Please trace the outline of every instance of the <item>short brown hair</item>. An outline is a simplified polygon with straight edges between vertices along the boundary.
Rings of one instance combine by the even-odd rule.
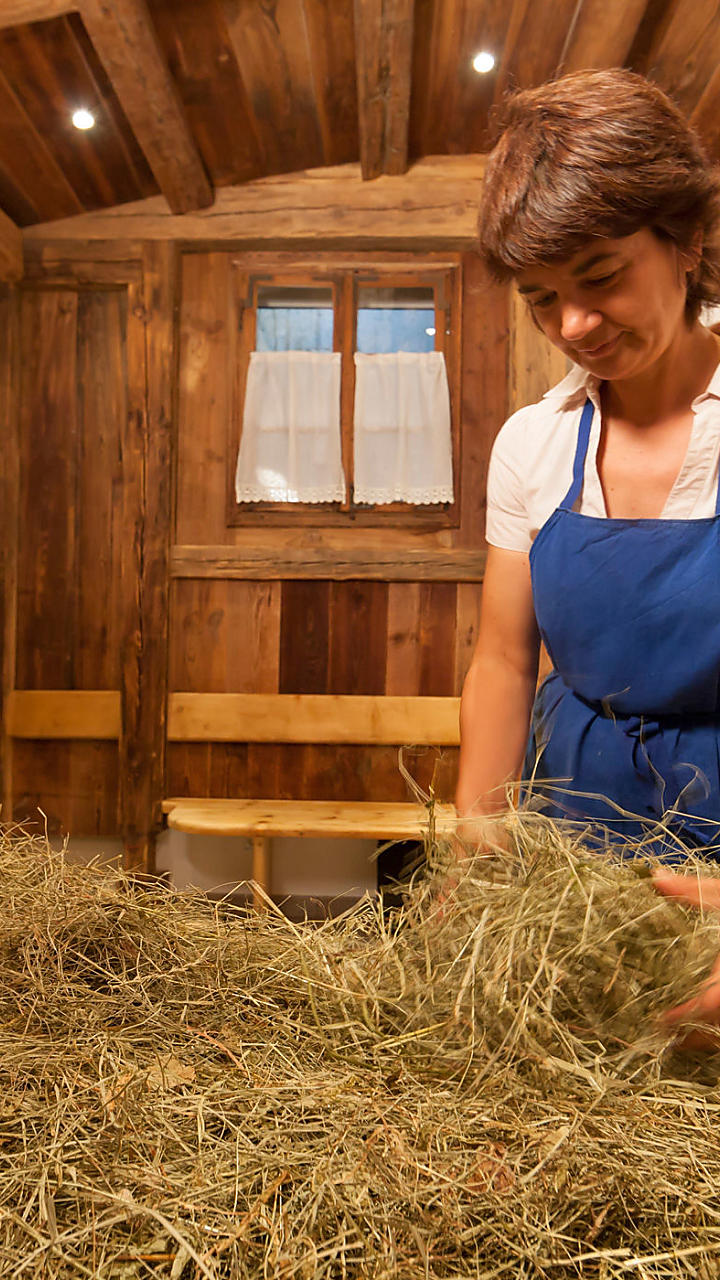
[[[704,302],[720,302],[720,175],[709,161],[699,139],[673,101],[646,78],[624,69],[576,72],[532,89],[516,93],[507,100],[502,122],[503,132],[488,161],[479,225],[479,249],[495,279],[506,281],[529,267],[569,258],[593,237],[621,238],[647,227],[688,253],[701,236],[702,257],[688,276],[687,319],[694,322]]]

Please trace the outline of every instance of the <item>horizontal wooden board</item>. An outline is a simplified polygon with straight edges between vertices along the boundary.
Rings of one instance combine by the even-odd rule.
[[[429,810],[419,804],[277,800],[199,800],[172,797],[163,803],[169,827],[187,832],[217,835],[252,835],[329,838],[418,839],[429,829]],[[436,805],[434,811],[435,827],[446,835],[455,829],[456,817],[453,806]]]
[[[154,197],[26,228],[25,239],[156,239],[216,241],[305,242],[324,247],[331,243],[352,243],[394,240],[409,248],[411,241],[427,247],[430,242],[468,246],[474,245],[484,157],[478,156],[435,156],[416,162],[405,175],[382,175],[373,182],[363,183],[359,164],[348,164],[264,178],[239,186],[221,189],[211,208],[181,215],[170,214],[164,197]]]
[[[482,582],[487,556],[486,550],[446,549],[419,550],[395,548],[388,550],[372,547],[337,550],[333,548],[284,548],[270,551],[266,548],[252,549],[228,546],[174,546],[171,555],[171,573],[174,578],[231,578],[255,580],[302,579],[405,581]]]
[[[168,715],[168,740],[172,742],[272,742],[299,743],[456,745],[459,741],[459,699],[447,697],[404,697],[282,694],[278,695],[175,693],[170,695]]]
[[[30,739],[118,739],[121,731],[121,715],[120,692],[113,690],[13,690],[8,694],[7,711],[7,726],[10,737]]]

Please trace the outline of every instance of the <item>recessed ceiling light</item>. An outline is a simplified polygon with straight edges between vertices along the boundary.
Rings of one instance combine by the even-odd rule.
[[[476,72],[483,74],[490,72],[495,67],[495,57],[490,52],[482,51],[475,55],[472,61],[472,65]]]
[[[77,129],[84,130],[91,129],[95,123],[95,117],[90,111],[84,108],[80,108],[75,111],[72,116],[72,123]]]
[[[428,336],[435,336],[437,330],[433,327],[427,327],[425,330],[425,334]]]

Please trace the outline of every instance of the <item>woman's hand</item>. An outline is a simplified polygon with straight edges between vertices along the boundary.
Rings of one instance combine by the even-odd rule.
[[[720,956],[718,956],[707,979],[697,995],[665,1013],[663,1019],[666,1026],[671,1027],[690,1021],[711,1024],[709,1029],[688,1031],[678,1043],[678,1047],[685,1049],[718,1050],[720,1046]],[[663,895],[685,904],[720,911],[720,880],[715,878],[680,875],[664,870],[655,870],[652,875],[653,887]]]

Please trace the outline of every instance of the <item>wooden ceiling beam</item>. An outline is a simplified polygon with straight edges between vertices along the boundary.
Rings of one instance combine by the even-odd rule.
[[[157,182],[173,213],[180,214],[212,204],[214,194],[189,129],[178,93],[163,57],[145,0],[77,0],[77,5],[89,37],[102,63]]]
[[[557,70],[558,75],[589,69],[600,69],[622,66],[626,60],[648,6],[648,0],[581,0],[569,32]]]
[[[408,161],[408,142],[414,18],[414,0],[355,0],[354,9],[361,172],[364,180],[376,178],[382,174],[398,175],[406,172]]]
[[[286,175],[276,175],[233,187],[219,188],[213,208],[176,217],[168,213],[164,200],[157,197],[24,228],[25,253],[42,252],[42,245],[102,240],[135,242],[144,239],[171,239],[282,245],[301,243],[317,247],[400,242],[427,247],[434,243],[459,247],[474,245],[477,234],[477,215],[485,163],[484,156],[430,156],[414,163],[403,176],[383,175],[374,183],[363,182],[358,163],[317,169]]]
[[[0,280],[5,281],[19,279],[23,273],[23,245],[22,232],[8,216],[0,210]]]
[[[6,28],[50,19],[63,16],[78,9],[80,0],[3,0],[0,9],[0,28]]]

